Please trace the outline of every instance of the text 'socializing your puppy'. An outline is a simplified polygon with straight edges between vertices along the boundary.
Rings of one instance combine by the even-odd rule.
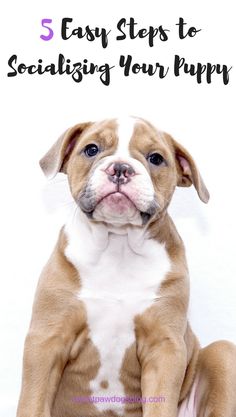
[[[187,39],[192,39],[193,45],[202,34],[202,29],[198,29],[194,26],[189,26],[182,17],[171,27],[160,25],[144,27],[132,17],[128,19],[122,18],[118,21],[116,27],[110,29],[103,27],[91,27],[90,25],[78,26],[70,16],[61,19],[60,34],[54,31],[54,19],[42,19],[39,28],[41,34],[37,35],[40,42],[52,41],[56,36],[67,42],[75,40],[82,42],[89,42],[102,49],[110,48],[110,43],[132,41],[132,45],[137,48],[138,42],[151,50],[151,61],[137,59],[131,54],[122,54],[111,62],[96,62],[91,58],[85,57],[76,59],[72,59],[59,51],[51,62],[41,57],[34,59],[33,63],[26,62],[14,52],[8,60],[8,77],[16,77],[29,75],[60,76],[69,76],[74,82],[80,83],[94,74],[104,86],[109,86],[112,81],[112,75],[118,70],[122,77],[150,77],[154,80],[161,80],[167,77],[190,77],[198,84],[205,83],[210,84],[217,80],[225,85],[229,84],[232,67],[226,64],[217,62],[203,62],[199,58],[193,62],[187,57],[177,53],[169,57],[167,63],[158,58],[158,45],[167,44],[169,40],[177,36],[179,41],[183,43]]]

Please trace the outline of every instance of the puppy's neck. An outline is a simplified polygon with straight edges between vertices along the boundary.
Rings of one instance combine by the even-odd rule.
[[[84,239],[84,245],[95,246],[98,250],[103,251],[107,248],[111,240],[118,238],[127,242],[129,246],[134,252],[138,254],[142,252],[142,247],[145,240],[150,239],[149,231],[147,227],[130,225],[119,226],[115,226],[111,224],[103,222],[96,222],[87,218],[87,216],[79,209],[76,214],[71,217],[67,223],[65,227],[66,234],[69,236],[73,235]]]
[[[182,270],[186,275],[187,267],[183,243],[171,219],[167,213],[160,219],[156,220],[149,226],[145,228],[136,226],[114,227],[101,222],[94,222],[87,218],[85,214],[77,209],[77,214],[71,218],[66,225],[64,230],[67,243],[63,253],[77,269],[80,270],[88,265],[96,266],[107,253],[109,259],[119,260],[120,264],[128,262],[131,254],[133,260],[141,257],[143,259],[154,259],[159,250],[163,250],[169,259],[175,264],[179,271]]]

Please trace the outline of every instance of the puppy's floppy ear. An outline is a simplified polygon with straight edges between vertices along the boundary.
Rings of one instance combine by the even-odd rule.
[[[175,154],[177,171],[178,175],[178,180],[177,185],[183,187],[188,187],[193,184],[197,192],[199,197],[204,203],[208,202],[210,196],[208,191],[201,176],[195,163],[192,157],[186,149],[176,141],[168,135],[172,142],[174,149]]]
[[[89,123],[82,123],[76,125],[64,132],[49,150],[39,162],[40,166],[47,177],[52,178],[59,172],[65,172],[65,164],[69,157],[76,143],[80,136],[85,130],[87,128],[91,125],[90,121]]]

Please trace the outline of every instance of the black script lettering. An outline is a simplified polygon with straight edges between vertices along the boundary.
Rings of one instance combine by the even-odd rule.
[[[68,23],[72,23],[73,19],[71,18],[64,18],[62,19],[61,28],[61,36],[63,40],[67,40],[71,38],[72,36],[76,36],[79,40],[80,39],[84,38],[90,42],[94,42],[97,38],[101,38],[101,43],[103,48],[106,48],[108,44],[108,36],[111,31],[110,30],[108,31],[104,28],[100,28],[98,27],[92,28],[88,25],[84,28],[80,27],[80,26],[74,29],[70,30]]]
[[[147,74],[150,76],[152,76],[158,72],[158,77],[162,79],[163,78],[168,74],[169,68],[169,67],[166,68],[162,65],[156,62],[155,64],[151,64],[143,63],[142,64],[136,63],[132,63],[132,56],[128,54],[126,58],[123,54],[120,57],[119,66],[124,69],[124,75],[129,77],[131,73],[136,74],[140,73]]]
[[[198,29],[198,31],[195,27],[191,27],[188,29],[186,35],[184,32],[184,26],[187,24],[181,16],[179,19],[179,23],[175,24],[179,27],[179,37],[181,40],[186,38],[187,36],[192,37],[194,37],[197,33],[201,31],[201,29]]]
[[[17,55],[13,55],[9,58],[8,63],[9,67],[14,71],[12,72],[8,72],[7,75],[8,77],[12,77],[17,75],[17,71],[16,70],[13,66],[13,62],[14,63],[16,64],[17,60]]]
[[[160,25],[157,29],[152,26],[147,27],[149,28],[142,28],[138,30],[136,26],[137,26],[137,21],[136,23],[133,17],[131,17],[128,23],[125,18],[120,19],[120,20],[117,25],[117,29],[123,34],[116,37],[116,40],[122,40],[126,39],[127,35],[125,31],[126,25],[128,28],[128,35],[131,40],[138,38],[142,39],[143,38],[147,37],[149,46],[152,47],[154,46],[154,39],[159,33],[159,40],[164,41],[168,40],[168,36],[166,32],[170,31],[167,29],[162,29],[164,28]]]
[[[203,64],[199,62],[195,64],[187,64],[185,58],[181,58],[177,55],[175,55],[174,64],[174,75],[177,77],[181,75],[181,73],[188,74],[191,76],[195,76],[198,84],[201,84],[203,80],[203,76],[205,76],[205,81],[210,85],[212,81],[212,76],[215,72],[215,74],[222,74],[222,81],[226,86],[229,82],[229,73],[232,67],[229,68],[225,65],[217,64],[213,64],[209,63]]]
[[[61,75],[65,74],[70,75],[74,81],[78,83],[83,80],[84,75],[92,75],[98,72],[100,80],[103,84],[107,86],[110,84],[111,76],[111,70],[115,66],[110,66],[106,63],[102,65],[98,65],[87,61],[89,60],[85,59],[81,62],[77,62],[72,64],[70,59],[65,59],[64,54],[59,54],[57,64],[53,63],[46,65],[43,64],[43,60],[41,59],[38,60],[38,64],[34,65],[28,65],[28,66],[23,63],[17,64],[17,55],[12,55],[8,62],[8,64],[13,71],[7,73],[7,77],[12,77],[21,74],[27,73],[31,75],[35,74],[42,75],[45,73],[49,73],[50,75],[54,75],[58,74]]]

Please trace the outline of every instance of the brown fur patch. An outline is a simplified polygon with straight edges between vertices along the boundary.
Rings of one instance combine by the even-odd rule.
[[[101,388],[107,389],[109,386],[109,384],[107,380],[103,380],[103,382],[102,380],[100,384]]]

